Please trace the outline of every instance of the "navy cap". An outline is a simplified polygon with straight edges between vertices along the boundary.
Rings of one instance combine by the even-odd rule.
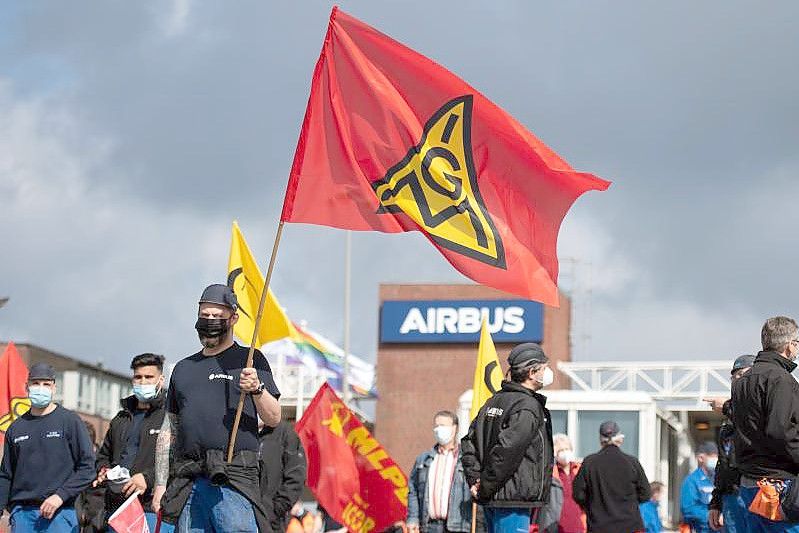
[[[55,370],[52,366],[45,363],[35,363],[30,367],[28,381],[37,379],[40,380],[55,380],[56,376]]]
[[[620,434],[621,431],[618,425],[615,421],[604,421],[600,426],[599,432],[601,437],[612,438]]]
[[[524,343],[518,345],[512,349],[508,357],[508,362],[511,367],[522,367],[528,364],[547,363],[548,359],[540,345],[533,343]]]
[[[740,355],[734,362],[732,368],[731,373],[735,373],[739,370],[752,367],[755,359],[755,355]]]
[[[698,446],[696,450],[696,454],[718,455],[718,447],[714,442],[710,441],[705,441]]]
[[[221,284],[211,284],[203,292],[199,302],[200,304],[205,303],[210,303],[220,305],[231,308],[235,312],[238,307],[237,299],[233,291],[229,286]]]

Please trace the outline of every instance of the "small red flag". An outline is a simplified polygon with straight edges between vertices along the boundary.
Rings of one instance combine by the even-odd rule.
[[[344,404],[328,384],[324,384],[311,402],[300,421],[295,426],[307,454],[308,466],[307,484],[322,506],[335,520],[348,527],[350,531],[363,533],[383,531],[398,521],[404,520],[407,514],[408,490],[406,476],[385,450],[372,436],[368,430]]]
[[[140,492],[135,492],[109,517],[108,524],[118,533],[150,533],[149,527],[144,510],[138,498]]]
[[[498,106],[448,70],[334,7],[322,51],[313,73],[310,96],[286,192],[281,220],[331,226],[345,229],[390,232],[421,231],[457,270],[479,283],[552,305],[558,305],[556,240],[562,219],[575,200],[587,190],[606,190],[610,183],[588,173],[578,172]]]
[[[26,388],[26,384],[28,377],[28,370],[13,342],[9,342],[0,358],[0,445],[3,444],[7,429],[14,420],[29,410],[30,404]]]

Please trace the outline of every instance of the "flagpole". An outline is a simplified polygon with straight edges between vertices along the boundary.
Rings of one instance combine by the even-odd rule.
[[[245,367],[250,368],[253,364],[254,353],[267,296],[282,232],[285,223],[281,220],[278,226],[265,280],[254,325],[252,338]],[[234,448],[238,429],[240,422],[245,398],[247,393],[242,390],[238,403],[229,441],[227,453],[227,463],[232,461]]]
[[[344,291],[344,335],[343,340],[344,358],[343,365],[342,386],[343,400],[345,405],[349,408],[351,402],[350,379],[350,362],[349,358],[350,348],[350,317],[351,295],[351,263],[352,241],[352,231],[347,229],[345,238]]]

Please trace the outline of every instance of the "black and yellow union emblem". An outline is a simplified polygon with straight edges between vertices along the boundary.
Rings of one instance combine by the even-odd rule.
[[[473,159],[471,140],[472,96],[468,95],[453,99],[442,106],[426,123],[420,142],[409,150],[405,158],[388,170],[385,177],[372,184],[380,203],[379,212],[403,213],[412,219],[440,246],[496,267],[506,268],[505,256],[502,241],[486,209],[479,189]]]

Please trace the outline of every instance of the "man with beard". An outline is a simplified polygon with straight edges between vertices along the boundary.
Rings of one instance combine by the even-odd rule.
[[[177,524],[178,532],[225,531],[253,532],[270,530],[259,489],[258,418],[267,426],[274,427],[280,422],[279,392],[274,382],[269,364],[259,350],[255,351],[252,367],[246,367],[248,348],[239,345],[233,341],[233,326],[238,319],[236,296],[228,286],[215,284],[206,288],[199,301],[198,319],[195,325],[203,350],[180,361],[173,370],[166,405],[166,414],[156,447],[155,487],[153,497],[153,509],[162,511],[165,522]],[[248,395],[245,399],[231,464],[226,462],[226,453],[241,391]]]

